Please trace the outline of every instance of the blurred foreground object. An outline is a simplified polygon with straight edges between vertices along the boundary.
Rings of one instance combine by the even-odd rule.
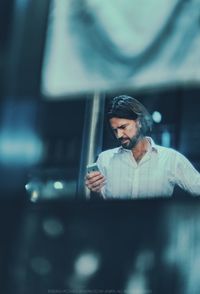
[[[11,294],[36,293],[107,293],[133,293],[167,293],[185,294],[198,293],[200,288],[199,276],[200,216],[200,204],[198,199],[172,200],[159,199],[155,200],[105,202],[69,202],[63,201],[36,203],[29,206],[11,208],[12,202],[10,206],[2,202],[0,208],[2,245],[5,244],[3,237],[10,241],[8,248],[1,247],[1,256],[6,264],[1,264],[2,275],[4,279],[2,293]],[[3,224],[8,223],[12,231],[7,231]],[[8,215],[12,211],[12,218]]]
[[[67,0],[53,1],[51,4],[43,70],[42,85],[42,92],[47,96],[61,96],[72,93],[114,89],[123,87],[138,89],[178,86],[192,86],[200,84],[200,71],[199,67],[200,57],[199,12],[200,0],[187,1],[177,0],[164,1],[112,0],[108,1],[104,0],[75,0],[71,1]]]

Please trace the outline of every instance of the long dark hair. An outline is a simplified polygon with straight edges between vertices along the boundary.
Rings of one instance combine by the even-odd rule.
[[[111,102],[110,107],[107,113],[107,116],[108,120],[114,117],[128,119],[135,120],[138,119],[141,125],[141,131],[144,136],[150,133],[151,133],[153,121],[151,116],[145,107],[136,99],[130,96],[125,95],[121,95],[113,98]]]

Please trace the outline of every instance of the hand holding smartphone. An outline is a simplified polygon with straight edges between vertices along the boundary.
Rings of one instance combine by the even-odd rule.
[[[101,192],[101,188],[104,186],[105,182],[105,178],[101,173],[99,169],[97,164],[95,163],[87,165],[87,172],[86,179],[85,183],[88,188],[89,189],[94,192]],[[94,172],[98,172],[97,174],[93,174]]]

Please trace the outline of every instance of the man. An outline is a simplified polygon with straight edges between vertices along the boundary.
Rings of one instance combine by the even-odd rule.
[[[146,136],[151,132],[152,124],[152,118],[144,106],[137,100],[129,96],[121,95],[113,99],[112,104],[108,113],[108,118],[111,128],[121,145],[120,147],[108,150],[101,153],[98,158],[97,162],[100,172],[92,172],[86,176],[86,185],[91,191],[100,193],[106,199],[113,198],[122,199],[167,196],[171,196],[176,185],[193,195],[200,195],[200,174],[184,156],[178,152],[170,148],[163,147],[155,144],[151,137]]]

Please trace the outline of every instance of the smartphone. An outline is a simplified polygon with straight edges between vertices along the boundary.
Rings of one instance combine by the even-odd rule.
[[[87,173],[96,172],[100,172],[100,171],[97,164],[95,163],[87,165]]]

